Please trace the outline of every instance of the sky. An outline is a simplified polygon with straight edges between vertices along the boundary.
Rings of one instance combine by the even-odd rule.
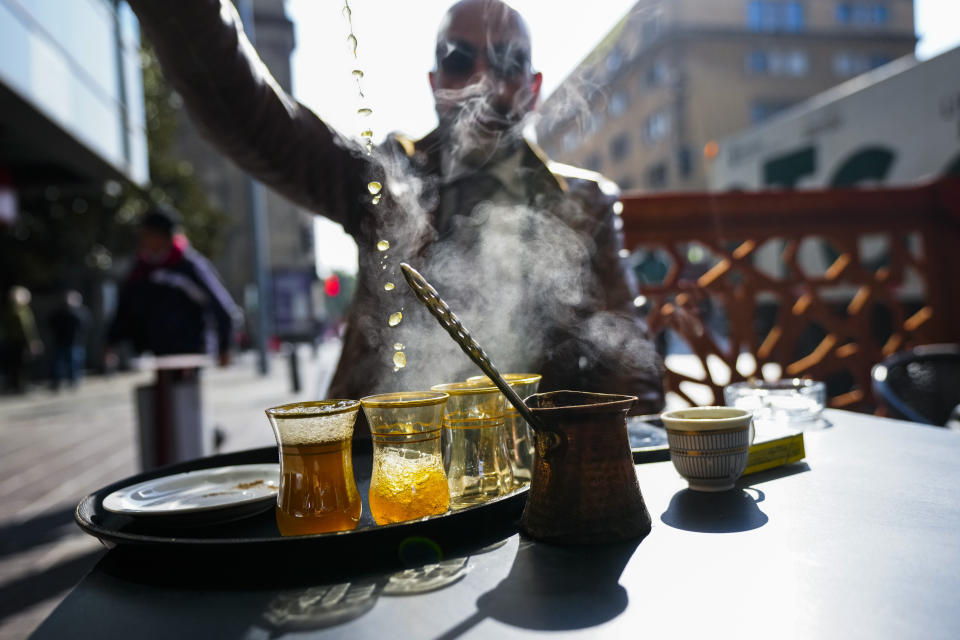
[[[287,0],[287,13],[296,25],[296,48],[293,58],[293,94],[341,133],[359,138],[359,132],[370,127],[377,142],[390,132],[401,131],[416,138],[432,130],[436,121],[426,73],[433,67],[433,47],[437,26],[452,0],[351,0],[353,30],[358,42],[356,60],[347,43],[349,28],[343,9],[343,0]],[[548,96],[634,4],[636,0],[513,0],[509,2],[526,18],[531,30],[534,66],[544,75],[543,97]],[[922,60],[960,45],[960,0],[915,0],[915,25],[919,39],[917,55]],[[315,235],[321,274],[332,268],[355,271],[356,249],[338,226],[318,217]],[[350,72],[357,67],[364,71],[362,87],[366,98],[360,99],[356,80]],[[373,110],[372,115],[361,120],[355,113],[361,105]]]

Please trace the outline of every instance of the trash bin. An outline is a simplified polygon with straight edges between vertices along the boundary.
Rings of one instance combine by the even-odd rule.
[[[200,354],[184,354],[157,357],[141,363],[141,368],[152,368],[155,374],[154,383],[138,386],[135,390],[139,436],[141,469],[146,470],[177,462],[198,458],[204,456],[203,443],[202,397],[200,382],[200,373],[203,367],[208,366],[211,362],[207,356]]]

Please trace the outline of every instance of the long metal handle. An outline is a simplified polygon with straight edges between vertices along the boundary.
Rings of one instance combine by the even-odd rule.
[[[437,291],[425,280],[423,276],[408,264],[401,262],[400,267],[406,281],[420,302],[424,304],[441,325],[468,356],[500,390],[534,430],[543,431],[542,425],[511,386],[507,383],[481,347],[462,324],[446,303],[441,299]]]

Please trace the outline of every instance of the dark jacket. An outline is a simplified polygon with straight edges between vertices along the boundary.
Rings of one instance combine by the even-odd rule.
[[[131,341],[136,352],[149,351],[156,355],[203,353],[209,352],[208,338],[215,332],[217,353],[226,353],[231,345],[235,323],[239,317],[239,311],[220,281],[208,260],[192,249],[174,246],[169,256],[163,262],[152,264],[139,258],[120,290],[117,311],[109,329],[108,342],[112,344],[126,340]]]
[[[572,389],[628,393],[640,396],[639,411],[656,411],[663,405],[662,366],[632,305],[637,292],[618,256],[622,241],[613,207],[616,195],[600,187],[599,175],[551,163],[532,145],[523,146],[519,170],[526,193],[513,196],[513,208],[457,207],[457,185],[443,182],[440,171],[441,143],[436,132],[418,141],[392,135],[371,155],[327,126],[313,112],[282,91],[246,43],[239,20],[229,1],[201,0],[174,4],[152,0],[130,0],[171,84],[176,88],[200,131],[239,166],[287,198],[342,225],[359,245],[358,285],[348,319],[342,355],[329,392],[330,397],[355,398],[382,391],[421,388],[479,373],[407,291],[396,265],[409,261],[436,286],[502,371],[542,372],[541,390]],[[367,187],[372,180],[384,184],[382,201],[374,205]],[[392,365],[395,347],[405,351],[408,367],[396,371]],[[387,327],[387,316],[401,309],[405,320],[397,327]],[[376,250],[380,239],[391,243],[388,251]],[[465,179],[473,189],[474,176]],[[386,292],[388,281],[397,287]]]

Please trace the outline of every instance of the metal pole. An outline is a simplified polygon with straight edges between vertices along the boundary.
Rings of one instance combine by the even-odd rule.
[[[269,361],[267,355],[267,338],[271,331],[271,326],[269,310],[272,308],[270,286],[268,274],[269,248],[267,244],[266,211],[265,193],[262,185],[251,177],[247,176],[247,190],[250,218],[253,261],[257,291],[257,329],[255,337],[255,345],[258,357],[258,370],[261,375],[269,374]],[[244,26],[245,33],[252,44],[256,43],[254,24],[253,0],[237,0],[238,11]]]

